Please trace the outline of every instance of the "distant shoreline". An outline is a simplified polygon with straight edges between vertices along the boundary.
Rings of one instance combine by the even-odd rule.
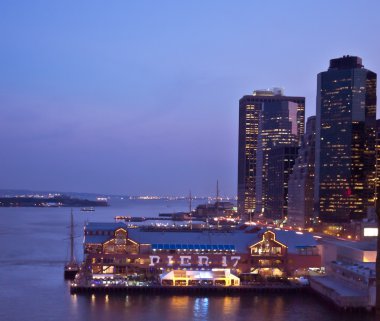
[[[58,196],[54,197],[0,197],[0,207],[103,207],[109,205],[107,201],[97,201],[85,199],[73,198],[66,196]]]

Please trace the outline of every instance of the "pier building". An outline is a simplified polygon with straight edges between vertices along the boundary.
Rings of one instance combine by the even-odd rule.
[[[219,284],[230,285],[237,285],[236,276],[248,281],[256,280],[261,278],[300,275],[306,274],[309,268],[317,268],[321,266],[321,259],[317,243],[312,234],[285,230],[264,228],[248,225],[244,225],[236,229],[184,229],[180,230],[145,226],[130,228],[124,223],[87,223],[84,232],[84,261],[82,271],[87,277],[116,276],[131,279],[158,280],[160,276],[168,284],[169,273],[173,271],[187,271],[183,277],[188,285],[190,280],[198,280],[202,272],[209,271],[209,276],[217,274],[220,279]],[[181,272],[175,272],[171,275],[175,275]]]

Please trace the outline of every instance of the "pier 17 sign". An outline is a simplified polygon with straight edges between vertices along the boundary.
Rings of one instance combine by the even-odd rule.
[[[198,265],[198,267],[208,267],[211,263],[214,265],[219,265],[215,263],[220,263],[220,266],[225,267],[231,266],[232,267],[237,267],[238,263],[241,258],[240,256],[213,256],[212,259],[213,261],[210,260],[209,256],[202,255],[194,256],[188,255],[184,255],[176,256],[177,260],[174,259],[174,256],[170,255],[149,255],[150,261],[149,266],[153,267],[159,264],[161,265],[166,263],[166,266],[172,266],[177,263],[182,267],[189,267],[194,265]]]

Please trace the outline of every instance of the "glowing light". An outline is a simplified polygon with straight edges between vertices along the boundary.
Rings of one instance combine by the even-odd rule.
[[[276,240],[276,236],[274,232],[270,231],[266,231],[262,236],[262,240],[250,246],[250,248],[251,248],[265,241],[266,239],[266,235],[271,234],[272,234],[273,237],[271,238],[270,239],[281,246],[283,246],[283,247],[287,248],[287,246]]]
[[[378,228],[373,228],[367,227],[369,228],[364,228],[364,236],[367,237],[371,237],[378,236]]]

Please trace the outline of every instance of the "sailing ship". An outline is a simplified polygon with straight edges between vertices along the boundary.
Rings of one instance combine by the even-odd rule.
[[[73,216],[73,212],[71,209],[71,213],[70,234],[70,260],[65,264],[64,271],[64,278],[67,279],[72,280],[76,277],[75,276],[79,271],[79,265],[76,261],[74,254],[74,227]]]

